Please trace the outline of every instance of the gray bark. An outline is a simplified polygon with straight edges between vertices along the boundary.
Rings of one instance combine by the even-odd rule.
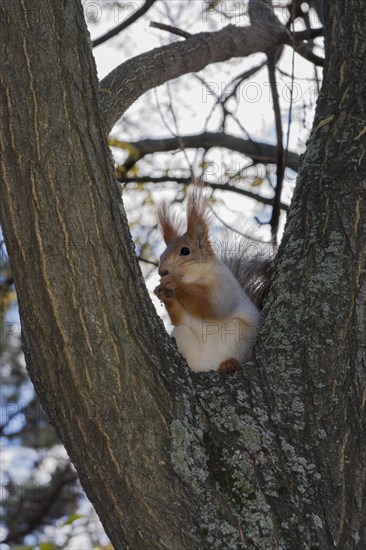
[[[29,372],[41,401],[77,469],[86,491],[96,509],[115,548],[189,547],[192,535],[181,526],[197,523],[190,495],[181,479],[174,474],[170,457],[172,420],[176,418],[174,394],[176,373],[181,371],[181,380],[187,380],[187,375],[180,364],[180,359],[167,337],[157,338],[156,334],[164,333],[147,293],[135,256],[100,119],[95,67],[79,2],[39,1],[7,2],[0,1],[1,33],[4,40],[0,74],[2,123],[1,128],[1,219],[19,300],[24,350]],[[191,402],[180,395],[179,408],[190,410]],[[169,387],[169,373],[174,371],[174,379]]]
[[[364,34],[366,11],[364,2],[351,3],[335,2],[328,4],[325,11],[326,39],[326,62],[323,86],[309,143],[300,171],[295,193],[289,212],[287,226],[278,258],[276,274],[266,308],[265,322],[256,355],[257,365],[264,394],[265,408],[273,428],[281,433],[277,440],[286,496],[286,507],[276,495],[269,496],[268,501],[280,520],[279,528],[285,538],[286,528],[291,532],[289,548],[308,547],[349,549],[366,547],[365,479],[366,469],[366,439],[364,410],[366,391],[366,336],[365,319],[366,297],[366,189],[365,136],[366,104],[364,91],[366,86]]]
[[[41,400],[77,468],[84,487],[116,549],[190,549],[203,548],[361,550],[366,546],[364,405],[365,401],[366,209],[364,32],[366,11],[362,1],[328,3],[325,12],[327,56],[324,84],[313,130],[300,175],[265,312],[255,360],[230,378],[211,373],[192,375],[165,334],[148,297],[134,254],[123,207],[116,188],[98,106],[95,69],[79,2],[8,2],[0,0],[0,26],[4,44],[0,64],[1,106],[2,110],[1,143],[0,215],[18,293],[27,366]],[[130,80],[125,105],[138,94],[142,65],[136,64],[134,81]],[[205,49],[205,64],[212,60]]]

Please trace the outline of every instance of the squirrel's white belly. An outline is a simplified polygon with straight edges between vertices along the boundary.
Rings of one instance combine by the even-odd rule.
[[[229,359],[234,358],[241,364],[250,359],[257,334],[258,322],[255,320],[246,322],[238,318],[233,318],[222,321],[206,321],[195,318],[188,314],[185,314],[180,325],[174,328],[172,335],[176,340],[178,348],[187,361],[191,369],[197,372],[202,371],[217,370],[221,364]]]

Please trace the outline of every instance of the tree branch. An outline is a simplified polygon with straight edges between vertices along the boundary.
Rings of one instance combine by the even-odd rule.
[[[245,57],[258,52],[270,52],[284,41],[284,34],[281,28],[274,23],[265,27],[266,32],[259,32],[257,26],[245,27],[237,27],[230,25],[217,32],[207,33],[200,33],[181,41],[157,48],[128,60],[117,67],[100,82],[100,106],[105,130],[108,134],[112,127],[122,115],[143,93],[168,81],[188,73],[200,71],[209,64],[224,61],[234,57]]]
[[[261,196],[250,191],[233,186],[228,183],[212,183],[201,179],[202,183],[206,186],[214,190],[228,191],[236,193],[257,201],[263,204],[271,206],[273,205],[273,199]],[[177,177],[170,177],[166,176],[156,177],[147,176],[135,177],[118,176],[117,179],[120,183],[163,183],[173,181],[179,184],[186,185],[191,183],[191,178]],[[289,207],[284,203],[280,203],[280,208],[286,211]]]
[[[107,41],[111,38],[115,36],[135,22],[137,20],[150,9],[156,0],[146,0],[145,4],[137,10],[128,18],[119,25],[109,31],[92,42],[93,48]]]
[[[61,498],[61,493],[66,485],[74,485],[78,478],[77,474],[73,469],[68,461],[65,467],[59,466],[52,474],[51,480],[46,489],[41,490],[41,485],[37,491],[30,483],[29,491],[25,485],[25,495],[23,487],[20,503],[15,512],[8,521],[10,529],[5,539],[0,542],[6,544],[17,542],[22,539],[27,535],[34,532],[45,524],[47,519],[49,520],[51,514],[52,506],[57,500]]]
[[[305,43],[301,43],[294,46],[293,46],[296,52],[297,53],[302,57],[306,59],[315,65],[323,67],[324,65],[324,58],[320,57],[314,53],[310,47]],[[291,44],[289,43],[289,45],[293,45]]]
[[[244,139],[221,132],[204,132],[200,134],[167,138],[145,139],[128,143],[133,150],[134,154],[124,162],[124,169],[129,170],[139,160],[146,155],[165,152],[180,149],[182,145],[186,148],[200,148],[209,149],[212,147],[223,147],[250,157],[254,162],[269,163],[276,163],[277,155],[277,147],[268,143],[261,143],[248,139]],[[291,151],[287,152],[286,166],[292,170],[297,171],[299,164],[299,155]],[[118,145],[118,140],[113,140],[112,144]]]
[[[125,161],[124,166],[128,171],[135,163],[146,155],[161,152],[165,152],[180,149],[182,145],[186,148],[200,148],[208,149],[214,147],[223,147],[250,157],[254,162],[269,163],[276,163],[277,155],[277,150],[276,146],[244,139],[221,132],[215,133],[205,132],[201,134],[167,138],[147,139],[137,141],[129,144],[134,151],[134,155]],[[292,170],[297,171],[299,164],[299,155],[288,150],[286,166]],[[119,142],[115,141],[116,145]]]
[[[277,140],[277,162],[275,195],[273,201],[273,208],[270,222],[272,237],[274,244],[277,244],[277,240],[276,236],[277,232],[280,213],[280,203],[284,172],[284,159],[283,136],[280,105],[277,87],[275,69],[276,71],[276,61],[274,55],[268,55],[268,72],[272,96]]]
[[[246,80],[261,70],[267,63],[267,59],[266,59],[260,63],[256,66],[249,69],[245,71],[239,75],[234,79],[232,81],[228,87],[229,89],[231,88],[231,84],[234,84],[234,87],[231,93],[225,96],[224,103],[226,103],[231,97],[235,97],[236,95],[237,90],[244,80]]]
[[[305,40],[313,39],[324,35],[324,31],[323,27],[319,27],[321,28],[312,28],[306,29],[302,31],[298,31],[293,33],[292,34],[296,42],[302,41]]]
[[[188,32],[173,26],[157,22],[150,22],[150,27],[155,28],[166,31],[181,37],[188,38],[192,36],[192,34]]]

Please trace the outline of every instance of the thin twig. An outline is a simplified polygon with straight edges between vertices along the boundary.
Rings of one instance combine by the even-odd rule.
[[[141,8],[137,10],[128,18],[119,25],[109,31],[103,35],[93,41],[92,44],[93,48],[105,42],[111,38],[115,36],[128,27],[137,20],[152,7],[156,0],[146,0],[145,4]]]
[[[158,262],[156,261],[152,261],[147,259],[140,256],[137,256],[138,260],[144,263],[146,263],[152,265],[156,267],[158,266]]]
[[[216,213],[212,207],[210,205],[209,209],[215,218],[219,220],[222,225],[227,229],[240,236],[258,243],[265,244],[271,244],[266,241],[261,240],[244,233],[236,229],[226,222]]]
[[[179,36],[186,38],[188,38],[192,36],[192,34],[188,32],[173,26],[157,22],[150,22],[150,27],[151,27],[166,31]]]
[[[193,182],[196,178],[195,177],[193,166],[189,159],[188,154],[179,130],[177,117],[173,107],[173,100],[171,92],[169,81],[166,85],[167,87],[167,91],[169,99],[169,107],[173,120],[175,128],[176,133],[172,135],[177,138],[179,141],[181,149],[185,158],[191,174],[192,180]]]
[[[156,101],[159,114],[162,121],[165,127],[168,131],[174,138],[178,140],[179,146],[187,162],[193,181],[194,179],[194,172],[190,162],[187,154],[186,149],[181,136],[179,132],[177,121],[174,110],[172,104],[172,98],[170,92],[169,84],[167,82],[167,90],[170,103],[170,111],[173,117],[173,124],[175,125],[176,133],[171,129],[162,111],[159,99],[155,88],[154,92]]]
[[[296,76],[296,80],[298,81],[311,82],[315,82],[315,77],[302,77]],[[277,72],[281,74],[281,75],[289,78],[292,79],[292,74],[284,70],[277,66]]]
[[[217,190],[228,191],[242,195],[266,205],[273,206],[273,199],[262,196],[247,190],[236,187],[227,183],[220,183],[220,184],[208,182],[207,180],[201,180],[204,185],[212,189]],[[182,185],[186,185],[192,182],[191,178],[183,177],[171,177],[167,176],[157,177],[144,176],[138,177],[117,176],[117,181],[122,184],[135,183],[158,183],[175,182]],[[284,203],[280,202],[280,208],[285,211],[288,209],[288,205]]]
[[[272,96],[275,119],[277,140],[277,164],[276,177],[277,181],[275,191],[275,195],[273,199],[273,205],[272,214],[270,222],[273,242],[275,246],[277,242],[277,234],[280,212],[280,201],[283,182],[284,170],[284,159],[283,136],[280,105],[276,81],[276,66],[275,55],[269,53],[268,58],[268,70],[270,85]]]
[[[287,163],[288,147],[289,147],[290,131],[292,119],[293,96],[294,84],[294,68],[295,54],[295,50],[293,47],[292,54],[291,86],[290,91],[290,103],[288,117],[288,125],[287,132],[286,145],[284,155],[283,167],[285,168]],[[291,14],[291,22],[293,29],[294,27],[295,15],[293,10]],[[294,32],[292,32],[293,40],[294,42],[295,40]]]
[[[305,40],[310,40],[324,35],[324,28],[322,27],[320,28],[311,28],[301,31],[292,32],[290,36],[294,36],[295,42],[297,42]]]
[[[229,86],[235,82],[234,88],[233,89],[230,94],[229,94],[225,97],[224,102],[227,102],[231,97],[235,96],[238,88],[242,83],[245,80],[249,78],[258,72],[267,64],[267,60],[265,60],[258,65],[244,72],[233,79],[233,80],[229,85]]]

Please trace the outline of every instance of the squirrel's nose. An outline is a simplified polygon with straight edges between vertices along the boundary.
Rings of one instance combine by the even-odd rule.
[[[166,269],[159,269],[158,272],[161,277],[162,277],[168,274],[168,270]]]

